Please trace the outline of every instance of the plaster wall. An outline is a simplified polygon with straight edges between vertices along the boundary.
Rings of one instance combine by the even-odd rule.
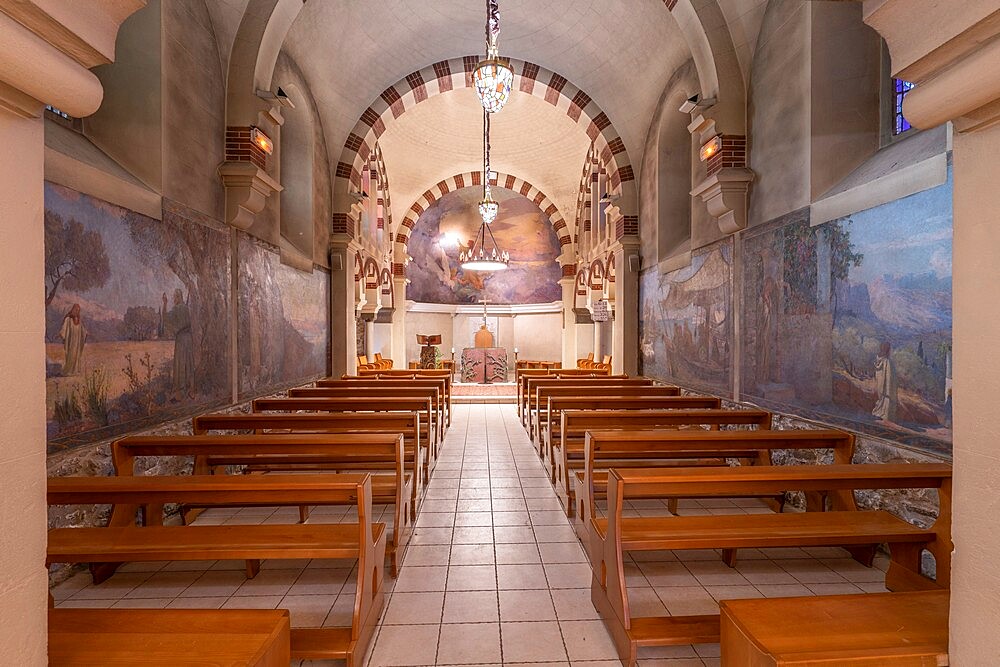
[[[1000,575],[996,567],[996,555],[1000,550],[996,499],[1000,488],[1000,457],[997,452],[1000,428],[990,416],[995,412],[994,399],[1000,389],[1000,312],[995,308],[982,306],[1000,280],[1000,231],[996,223],[996,211],[1000,209],[1000,191],[996,186],[997,156],[1000,152],[1000,125],[990,129],[954,137],[955,207],[954,249],[954,307],[957,315],[954,327],[955,356],[954,483],[953,535],[955,546],[952,577],[950,660],[955,665],[991,665],[1000,653],[1000,636],[996,631],[996,622],[1000,615]]]
[[[43,120],[25,119],[0,109],[0,145],[4,145],[4,157],[0,161],[0,271],[0,282],[4,287],[3,306],[0,310],[0,376],[8,380],[0,407],[0,465],[5,473],[0,492],[0,628],[0,654],[6,664],[32,666],[46,665],[47,627],[46,611],[47,575],[44,566],[46,544],[45,459],[45,415],[43,273],[44,262],[43,221]]]
[[[772,0],[766,10],[752,67],[748,100],[750,166],[755,175],[750,202],[748,224],[756,225],[808,205],[810,200],[811,142],[810,130],[811,84],[811,4],[793,0]]]
[[[204,0],[172,0],[162,4],[162,83],[163,195],[214,218],[223,219],[224,193],[216,168],[224,159],[225,113],[225,80],[220,66],[211,21]]]
[[[98,111],[84,120],[84,133],[99,147],[153,190],[162,193],[163,173],[162,119],[163,115],[163,99],[161,65],[161,0],[150,0],[147,6],[134,14],[122,24],[116,44],[116,62],[93,70],[100,80],[105,92],[102,104]]]

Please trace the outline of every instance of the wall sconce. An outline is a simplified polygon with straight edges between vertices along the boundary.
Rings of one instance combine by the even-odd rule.
[[[273,154],[274,145],[272,140],[257,127],[251,127],[251,141],[268,155]]]
[[[702,146],[699,153],[700,159],[703,162],[707,161],[713,156],[720,152],[722,148],[722,139],[721,135],[717,135],[703,145]]]

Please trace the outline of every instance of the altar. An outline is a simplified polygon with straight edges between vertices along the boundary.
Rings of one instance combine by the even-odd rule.
[[[491,384],[495,382],[503,383],[507,381],[508,371],[508,363],[506,348],[484,347],[464,348],[462,352],[461,382],[468,383]]]

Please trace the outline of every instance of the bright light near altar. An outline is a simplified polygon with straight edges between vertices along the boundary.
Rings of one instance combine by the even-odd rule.
[[[505,61],[498,58],[487,58],[479,63],[473,75],[476,92],[485,110],[491,113],[499,112],[509,100],[514,76],[513,71]]]
[[[458,247],[460,243],[460,240],[457,234],[451,233],[443,234],[438,242],[439,246],[446,249],[453,249]]]

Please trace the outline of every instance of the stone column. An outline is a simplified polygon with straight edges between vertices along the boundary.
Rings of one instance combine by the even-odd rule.
[[[635,236],[622,236],[615,246],[615,315],[613,323],[613,331],[612,368],[614,373],[625,373],[631,376],[638,374],[639,340],[639,270],[640,266],[639,239]]]
[[[595,321],[593,327],[594,341],[593,346],[595,362],[601,362],[605,353],[603,335],[604,323]]]
[[[330,248],[331,258],[331,306],[330,310],[331,322],[331,366],[333,378],[344,374],[354,374],[357,369],[357,339],[355,313],[355,298],[354,259],[356,250],[354,241],[349,234],[336,233],[331,235]]]
[[[46,419],[44,277],[44,138],[43,105],[49,103],[78,118],[92,114],[100,106],[103,94],[100,82],[88,68],[113,62],[116,36],[121,22],[146,3],[135,0],[96,0],[86,3],[60,3],[57,17],[46,11],[47,3],[24,2],[0,4],[0,147],[0,293],[0,376],[6,380],[0,401],[0,463],[4,477],[0,490],[0,628],[0,661],[10,665],[39,666],[47,664],[47,572],[44,566],[47,525],[46,484]]]
[[[576,361],[579,357],[577,353],[577,331],[576,316],[574,310],[576,297],[575,292],[575,286],[576,280],[575,276],[561,278],[559,282],[562,289],[563,316],[562,357],[561,363],[564,368],[572,368],[576,366]]]
[[[954,552],[952,565],[949,654],[951,665],[992,665],[1000,651],[1000,572],[995,565],[1000,546],[1000,524],[995,501],[1000,473],[997,445],[1000,440],[1000,427],[994,418],[995,398],[1000,392],[1000,313],[989,300],[1000,284],[1000,190],[996,186],[1000,168],[1000,35],[995,2],[935,3],[928,0],[865,0],[865,22],[883,35],[890,50],[893,75],[918,84],[904,102],[903,113],[915,127],[926,129],[950,120],[954,125],[953,348],[953,442],[954,488],[952,509]]]
[[[406,347],[406,290],[407,280],[404,275],[395,275],[393,278],[394,310],[392,318],[392,338],[391,353],[395,368],[407,368]]]

